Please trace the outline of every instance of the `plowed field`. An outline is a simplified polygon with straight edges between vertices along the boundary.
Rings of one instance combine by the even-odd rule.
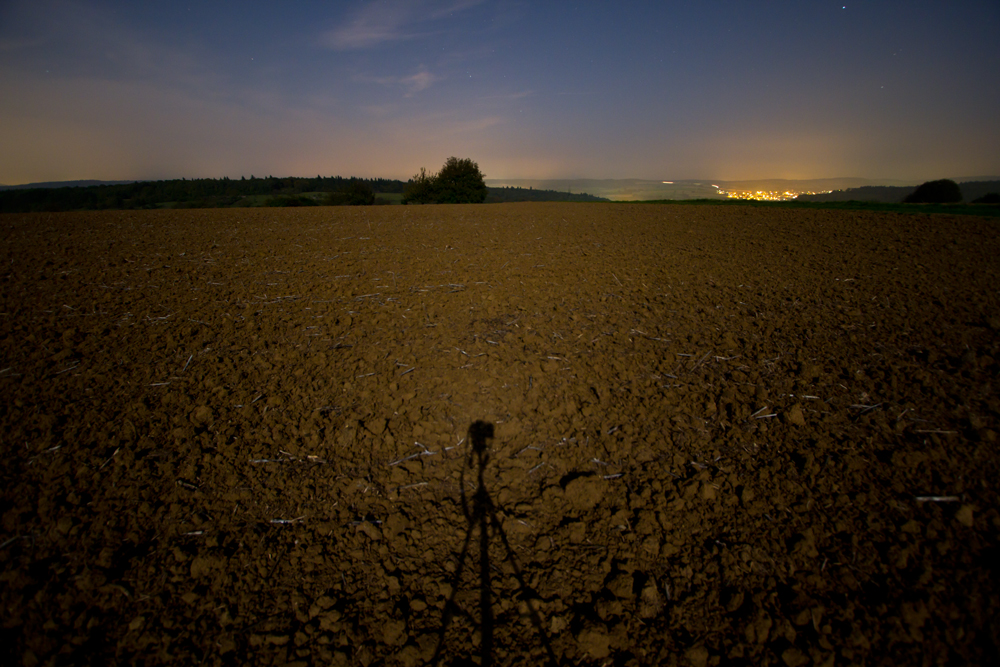
[[[78,213],[0,216],[0,423],[2,656],[5,664],[442,664],[716,665],[987,664],[999,660],[998,514],[1000,243],[996,221],[964,217],[692,206],[532,204],[507,205]]]

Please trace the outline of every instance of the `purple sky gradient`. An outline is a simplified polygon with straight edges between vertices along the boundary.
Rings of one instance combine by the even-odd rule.
[[[57,180],[329,175],[407,178],[424,166],[436,171],[450,155],[475,159],[488,178],[572,178],[723,179],[857,177],[914,180],[1000,174],[1000,48],[1000,4],[996,0],[944,2],[537,2],[469,0],[374,0],[347,2],[146,2],[11,0],[0,6],[0,184]]]

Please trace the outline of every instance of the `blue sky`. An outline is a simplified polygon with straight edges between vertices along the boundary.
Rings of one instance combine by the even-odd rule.
[[[148,2],[0,0],[0,184],[48,180],[332,175],[407,178],[423,166],[436,171],[448,156],[472,157],[489,178],[582,178],[717,179],[859,177],[912,180],[1000,174],[1000,47],[1000,4],[994,0],[957,2],[588,2],[536,2],[472,0],[374,0],[347,2]]]

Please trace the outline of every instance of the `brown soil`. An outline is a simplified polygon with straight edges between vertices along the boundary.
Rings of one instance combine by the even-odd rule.
[[[3,216],[0,334],[2,649],[6,664],[379,664],[472,663],[571,664],[983,664],[998,661],[998,496],[1000,248],[996,222],[975,218],[716,207],[529,205],[149,212]]]

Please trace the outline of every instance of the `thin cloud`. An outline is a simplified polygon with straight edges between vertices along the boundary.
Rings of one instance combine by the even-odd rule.
[[[439,79],[434,75],[426,70],[423,70],[411,76],[403,78],[400,83],[409,89],[411,94],[419,92],[426,89]]]
[[[431,12],[432,18],[444,18],[456,12],[462,11],[476,6],[482,4],[485,0],[453,0],[450,2],[434,3],[435,7]]]
[[[365,77],[359,77],[355,80],[371,82],[390,87],[402,87],[407,91],[406,96],[408,97],[425,90],[441,79],[441,78],[428,71],[426,67],[421,66],[420,70],[411,75],[407,76]]]
[[[384,44],[421,38],[434,33],[424,27],[428,23],[445,19],[456,13],[481,4],[484,0],[454,0],[450,2],[402,0],[382,0],[364,4],[346,24],[329,31],[324,36],[324,43],[332,49],[343,51],[367,49]]]
[[[413,7],[407,2],[380,2],[370,4],[356,14],[348,24],[327,32],[325,41],[328,46],[334,49],[343,51],[365,49],[386,43],[410,39],[417,36],[407,30],[414,17]]]

